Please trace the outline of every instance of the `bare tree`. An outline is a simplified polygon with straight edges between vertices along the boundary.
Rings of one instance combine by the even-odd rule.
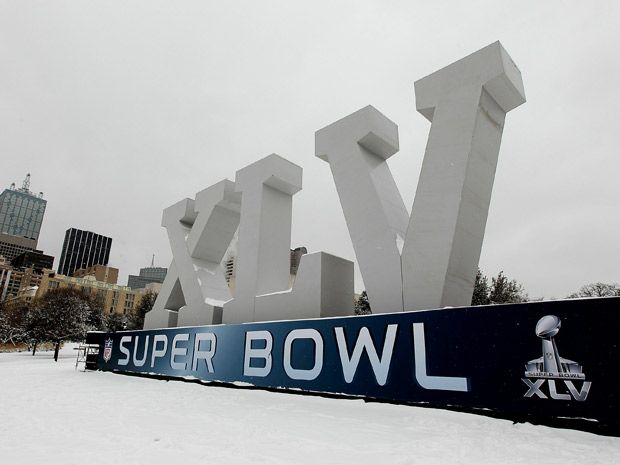
[[[12,306],[8,307],[0,303],[0,343],[4,344],[9,343],[14,345],[28,341],[27,318],[29,310],[27,305]]]
[[[598,282],[585,285],[580,288],[578,292],[569,295],[568,298],[593,297],[599,297],[620,296],[620,285],[613,283],[609,284]]]

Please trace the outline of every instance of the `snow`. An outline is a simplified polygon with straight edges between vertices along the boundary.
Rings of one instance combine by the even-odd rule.
[[[39,353],[34,357],[27,353],[0,354],[0,462],[6,464],[169,464],[173,463],[254,464],[478,464],[620,464],[620,439],[577,431],[522,424],[475,415],[439,410],[250,390],[207,386],[199,384],[131,377],[111,373],[75,371],[75,351],[69,345],[61,351],[59,362],[53,363],[53,352]]]

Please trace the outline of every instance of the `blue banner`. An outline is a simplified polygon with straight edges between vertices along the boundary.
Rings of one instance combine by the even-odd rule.
[[[350,317],[177,328],[109,333],[89,333],[88,342],[100,344],[97,368],[104,370],[227,383],[246,383],[259,387],[334,394],[443,407],[456,407],[472,411],[483,410],[536,419],[570,418],[590,420],[617,431],[620,422],[618,376],[620,349],[616,332],[620,322],[620,297],[447,309]]]

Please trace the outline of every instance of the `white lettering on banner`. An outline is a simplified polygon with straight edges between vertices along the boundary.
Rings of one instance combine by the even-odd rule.
[[[441,390],[467,392],[469,391],[469,385],[468,378],[456,377],[431,376],[427,375],[426,354],[424,328],[424,323],[413,323],[414,352],[415,366],[415,379],[422,388],[430,390]]]
[[[197,371],[198,364],[198,360],[202,359],[206,362],[208,373],[214,373],[214,367],[212,361],[216,351],[216,336],[212,333],[197,333],[195,336],[192,366],[192,371]],[[200,342],[206,341],[210,342],[208,350],[202,350]]]
[[[217,338],[215,333],[179,333],[173,336],[171,349],[168,355],[168,336],[164,334],[147,335],[145,341],[141,359],[137,358],[140,336],[121,336],[119,343],[119,351],[124,357],[118,359],[117,366],[127,366],[131,357],[136,367],[142,367],[150,355],[150,367],[154,368],[156,360],[168,356],[168,362],[171,369],[181,371],[187,370],[189,362],[188,358],[189,348],[193,345],[191,360],[191,372],[199,371],[200,360],[204,360],[208,373],[214,373],[213,359],[216,353]],[[345,382],[349,384],[353,382],[362,356],[365,350],[377,384],[382,387],[387,383],[399,324],[388,324],[386,328],[380,355],[368,327],[361,327],[350,351],[343,326],[334,327],[337,348]],[[284,338],[282,365],[286,374],[290,379],[313,381],[321,375],[324,366],[325,348],[325,337],[319,330],[312,328],[292,329]],[[431,376],[427,372],[427,364],[424,323],[412,323],[415,380],[422,389],[466,392],[470,391],[468,377]],[[245,332],[245,342],[243,376],[268,377],[273,369],[273,350],[274,344],[272,332],[265,330]],[[313,341],[314,359],[311,368],[294,368],[293,363],[293,345],[295,341],[304,339]],[[566,400],[571,396],[577,400],[585,400],[589,390],[589,383],[584,384],[580,392],[570,381],[564,380],[570,394],[558,393],[554,381],[548,381],[551,398]],[[523,379],[530,389],[525,397],[530,397],[535,394],[543,398],[547,397],[539,390],[543,382],[531,383],[528,379]],[[154,336],[149,356],[150,336]],[[188,343],[186,347],[178,346],[183,342]],[[183,362],[176,359],[185,357]]]
[[[571,400],[571,397],[577,401],[582,402],[586,400],[592,383],[585,380],[580,391],[579,392],[571,380],[563,380],[565,385],[571,394],[562,393],[558,393],[555,382],[554,380],[538,379],[532,381],[524,377],[522,380],[527,386],[528,390],[523,397],[529,398],[535,395],[542,399],[548,399],[541,389],[546,381],[551,398],[557,400]]]
[[[153,341],[153,346],[150,366],[153,368],[155,363],[155,359],[164,357],[166,353],[168,344],[168,339],[166,335],[162,334],[155,334]],[[159,342],[163,342],[163,348],[159,349],[157,347]]]
[[[119,359],[118,364],[119,365],[123,366],[128,365],[130,358],[130,353],[129,349],[124,346],[124,343],[130,343],[132,338],[131,336],[123,336],[120,340],[119,345],[119,349],[122,354],[125,355],[125,359]]]
[[[150,337],[151,336],[147,335],[142,359],[137,359],[137,353],[140,336],[136,336],[134,341],[133,360],[134,366],[138,367],[142,367],[146,361],[149,344]]]
[[[292,379],[301,380],[313,380],[317,378],[322,371],[324,346],[323,339],[320,333],[314,329],[295,329],[288,334],[285,340],[284,347],[284,358],[283,363],[286,374]],[[292,367],[291,360],[292,345],[294,341],[300,339],[310,339],[314,341],[315,356],[313,368],[309,369],[296,369]]]
[[[564,380],[565,385],[566,385],[574,399],[581,402],[586,400],[592,383],[588,381],[586,381],[583,383],[581,391],[577,391],[572,381]]]
[[[273,338],[270,332],[265,330],[259,331],[250,331],[246,332],[245,345],[244,368],[243,372],[244,376],[251,376],[266,377],[271,372],[272,364],[272,357],[271,353],[273,346]],[[266,362],[264,367],[251,367],[250,363],[252,359],[262,359]],[[265,341],[265,347],[261,349],[252,348],[252,342],[261,340]]]
[[[349,358],[346,339],[343,327],[338,327],[334,328],[336,336],[339,353],[342,365],[344,378],[347,383],[351,383],[354,377],[363,351],[366,350],[377,382],[380,386],[386,385],[398,324],[391,324],[387,326],[381,358],[379,358],[369,331],[367,327],[362,327],[357,337],[351,357]]]
[[[173,339],[171,352],[170,359],[170,365],[172,369],[179,370],[185,370],[187,366],[187,362],[181,363],[175,361],[175,357],[178,356],[186,357],[188,351],[187,347],[181,348],[176,347],[179,341],[189,341],[189,334],[185,333],[175,335]]]
[[[570,394],[566,393],[558,393],[556,388],[555,381],[556,380],[548,380],[548,382],[550,394],[553,399],[560,400],[571,400],[571,398]]]

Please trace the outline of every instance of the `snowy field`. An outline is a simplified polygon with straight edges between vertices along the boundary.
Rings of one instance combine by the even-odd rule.
[[[209,463],[218,464],[515,464],[620,464],[620,439],[580,432],[512,422],[456,412],[344,400],[205,386],[192,383],[170,382],[97,372],[74,371],[75,354],[71,346],[62,349],[60,361],[54,364],[51,351],[33,356],[26,353],[0,354],[0,464],[79,464],[92,465]]]

